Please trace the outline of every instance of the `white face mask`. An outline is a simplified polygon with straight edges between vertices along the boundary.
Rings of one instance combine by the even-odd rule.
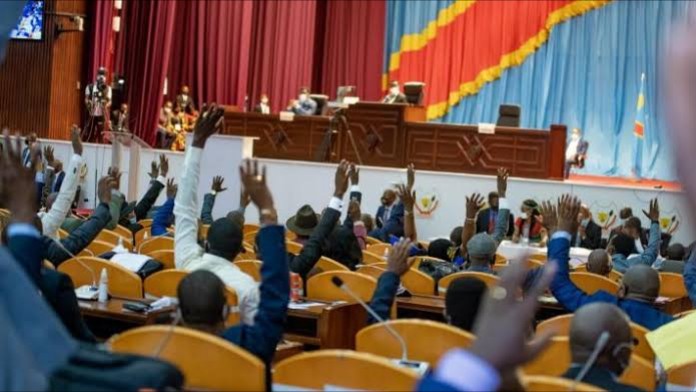
[[[299,100],[302,102],[306,101],[308,99],[308,95],[306,94],[300,94],[299,96]]]
[[[520,218],[524,220],[526,220],[528,218],[528,214],[525,212],[521,212],[520,214]]]
[[[578,134],[574,134],[576,133],[572,134],[571,139],[575,141],[579,140],[580,139],[580,135]]]
[[[389,89],[391,95],[398,95],[400,92],[399,87],[392,87],[391,89],[390,87],[390,91]]]

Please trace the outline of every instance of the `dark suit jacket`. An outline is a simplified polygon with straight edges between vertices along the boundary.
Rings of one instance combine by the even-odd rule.
[[[584,377],[582,381],[584,383],[593,385],[607,391],[623,391],[627,392],[642,391],[642,389],[629,385],[620,383],[617,376],[607,370],[593,366]],[[564,378],[573,380],[579,375],[582,366],[571,366],[566,373],[561,376]]]
[[[586,228],[585,227],[586,238],[580,242],[580,248],[585,248],[591,250],[601,249],[602,234],[602,230],[600,226],[596,224],[593,220],[590,220]],[[571,245],[575,247],[577,239],[577,234],[571,239]]]
[[[480,233],[484,232],[492,235],[495,230],[495,226],[489,233],[489,220],[491,209],[487,208],[479,212],[476,222],[476,232]],[[511,237],[514,232],[514,215],[509,213],[509,218],[508,227],[505,233],[505,237]]]
[[[399,93],[393,101],[389,103],[408,103],[407,100],[406,96],[402,93]],[[383,103],[387,103],[387,102],[389,95],[388,95],[384,97],[382,101]]]
[[[260,104],[257,104],[255,107],[254,105],[253,112],[259,113],[262,113],[262,109]],[[269,104],[269,114],[273,113],[272,112],[272,111]]]
[[[308,240],[304,245],[299,255],[296,256],[290,255],[289,265],[291,271],[300,274],[305,282],[308,274],[315,265],[323,253],[323,248],[330,234],[336,225],[340,217],[340,212],[331,208],[327,208],[324,212],[319,223]]]
[[[66,172],[62,171],[55,177],[55,181],[52,186],[51,192],[59,192],[61,188],[63,181],[65,177],[65,173]]]
[[[63,262],[73,257],[61,247],[64,247],[71,253],[75,255],[87,247],[106,226],[111,218],[110,212],[107,204],[101,203],[97,207],[91,216],[70,233],[68,237],[60,240],[61,246],[57,244],[49,237],[43,236],[42,241],[45,251],[43,258],[47,259],[57,267]]]
[[[286,252],[284,230],[283,226],[269,226],[261,229],[257,237],[257,242],[263,261],[261,269],[260,299],[253,327],[241,323],[226,330],[223,335],[224,338],[257,356],[269,366],[272,361],[278,343],[282,338],[289,300],[289,270],[286,261]]]
[[[393,206],[391,213],[388,220],[384,221],[385,210],[385,206],[380,206],[375,217],[375,223],[377,228],[370,232],[369,235],[382,241],[387,242],[390,235],[393,235],[397,237],[402,237],[404,234],[404,205],[400,202],[396,202]]]

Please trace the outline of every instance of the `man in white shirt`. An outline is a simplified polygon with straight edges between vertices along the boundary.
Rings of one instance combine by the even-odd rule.
[[[100,67],[97,74],[95,83],[87,85],[85,92],[85,103],[88,115],[88,122],[85,130],[88,132],[87,141],[102,140],[102,135],[105,130],[106,118],[111,106],[112,92],[111,87],[106,82],[106,68]]]
[[[225,217],[215,220],[211,225],[208,232],[208,248],[204,250],[198,243],[197,191],[199,182],[201,159],[204,147],[208,138],[220,128],[224,109],[214,106],[202,112],[194,128],[192,144],[187,150],[179,190],[176,197],[174,211],[176,228],[175,235],[175,264],[177,268],[189,271],[203,269],[215,273],[225,284],[237,293],[242,322],[251,326],[259,303],[259,291],[256,282],[232,263],[241,249],[243,237],[242,227]]]

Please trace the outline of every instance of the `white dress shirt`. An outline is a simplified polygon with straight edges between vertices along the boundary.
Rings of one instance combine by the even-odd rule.
[[[43,228],[43,234],[55,240],[59,240],[58,231],[67,216],[75,196],[78,184],[79,172],[84,162],[83,157],[74,153],[70,160],[69,165],[59,192],[57,197],[50,210],[46,212],[39,213]],[[48,166],[47,170],[54,170]]]

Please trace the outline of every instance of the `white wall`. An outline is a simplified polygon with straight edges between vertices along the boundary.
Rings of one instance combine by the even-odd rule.
[[[602,212],[606,215],[612,210],[616,216],[621,208],[628,206],[648,224],[641,211],[648,208],[649,199],[659,196],[663,216],[679,222],[679,228],[674,234],[675,240],[687,244],[696,239],[693,225],[688,220],[686,199],[681,192],[658,191],[647,189],[610,187],[602,185],[581,185],[572,183],[511,178],[508,188],[508,196],[511,202],[513,213],[517,214],[522,200],[529,198],[539,201],[558,197],[561,193],[570,193],[579,196],[592,210],[597,222]],[[419,239],[447,236],[452,228],[463,223],[465,211],[465,197],[476,191],[485,196],[496,187],[495,177],[449,173],[418,171],[416,178],[417,199],[436,197],[438,204],[430,216],[416,216]],[[268,178],[281,221],[288,219],[304,204],[310,204],[318,213],[326,206],[333,193],[335,164],[260,159],[267,166]],[[207,143],[202,168],[201,180],[198,191],[200,202],[204,193],[209,191],[213,175],[223,175],[226,179],[225,183],[230,189],[218,197],[214,214],[218,217],[238,206],[239,195],[238,172],[237,168],[242,157],[251,156],[250,141],[246,138],[216,136]],[[363,195],[363,211],[375,215],[382,191],[392,184],[405,181],[405,170],[374,167],[361,167],[360,184]],[[85,207],[94,207],[94,186],[96,179],[105,174],[111,161],[111,146],[85,144],[85,156],[90,171],[85,182]],[[142,151],[139,170],[138,194],[142,195],[147,186],[150,162],[160,153],[166,153],[170,162],[170,176],[179,180],[185,154],[158,150]],[[67,162],[71,144],[63,141],[41,141],[55,146],[57,158]],[[124,149],[122,157],[123,179],[127,178],[130,169],[128,151]],[[258,213],[254,207],[247,211],[247,221],[258,222]],[[122,191],[127,194],[128,181],[122,180]],[[164,201],[163,191],[158,204]]]

